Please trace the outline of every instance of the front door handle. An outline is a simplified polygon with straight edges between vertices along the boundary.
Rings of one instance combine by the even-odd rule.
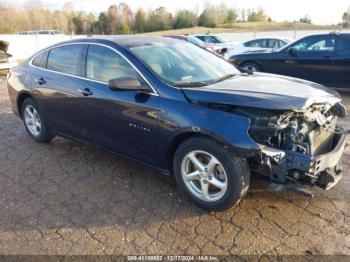
[[[93,95],[93,93],[89,88],[85,88],[81,89],[83,88],[78,88],[78,89],[77,91],[85,96],[89,96]]]
[[[288,64],[294,64],[296,62],[293,60],[286,60],[285,63]]]
[[[323,58],[327,58],[327,59],[331,58],[331,55],[324,55]]]
[[[46,83],[45,79],[41,77],[42,78],[35,79],[35,83],[36,82],[40,85],[46,84]]]

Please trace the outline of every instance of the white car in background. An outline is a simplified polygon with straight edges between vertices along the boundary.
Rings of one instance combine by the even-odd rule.
[[[196,34],[195,37],[196,37],[208,45],[214,46],[217,48],[225,48],[230,49],[238,43],[234,42],[230,42],[223,38],[222,36],[214,34]]]
[[[227,53],[225,54],[225,58],[231,57],[230,56],[248,52],[255,52],[269,50],[276,50],[281,48],[294,41],[293,39],[285,37],[260,37],[258,38],[250,39],[236,45],[229,49]]]
[[[22,31],[17,33],[17,35],[63,35],[63,33],[59,30],[36,30],[34,31]]]

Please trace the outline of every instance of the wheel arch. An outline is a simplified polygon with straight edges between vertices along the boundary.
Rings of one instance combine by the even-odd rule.
[[[238,146],[232,144],[224,138],[220,136],[210,132],[206,132],[203,130],[200,132],[190,131],[188,130],[178,134],[172,139],[168,148],[166,158],[168,171],[169,170],[171,174],[173,171],[173,159],[177,149],[181,144],[190,139],[196,137],[206,138],[212,140],[221,145],[227,150],[234,155],[241,157],[246,158],[250,157],[256,153],[256,148],[245,149]]]
[[[17,98],[16,104],[17,106],[18,113],[21,119],[23,117],[22,114],[22,107],[23,103],[26,98],[31,98],[35,100],[35,99],[30,93],[23,91],[25,92],[20,93]]]

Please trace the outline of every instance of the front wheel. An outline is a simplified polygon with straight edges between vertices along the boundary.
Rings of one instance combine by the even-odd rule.
[[[208,210],[225,210],[237,204],[245,195],[249,186],[250,176],[250,172],[247,161],[234,156],[226,150],[223,146],[216,142],[206,138],[196,137],[188,140],[181,144],[175,154],[174,161],[174,172],[177,183],[183,192],[188,196],[190,200],[203,209]]]

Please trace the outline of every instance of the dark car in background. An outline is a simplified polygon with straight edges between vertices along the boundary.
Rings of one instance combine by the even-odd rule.
[[[173,174],[181,190],[197,205],[207,210],[224,210],[238,203],[245,195],[249,187],[251,171],[259,172],[275,183],[283,185],[316,185],[326,190],[335,185],[342,176],[340,161],[344,149],[346,137],[337,124],[337,117],[345,116],[345,109],[338,93],[323,86],[298,79],[268,74],[248,74],[237,70],[235,66],[208,52],[184,41],[161,37],[120,36],[111,38],[90,38],[73,40],[51,46],[37,53],[20,65],[12,69],[8,77],[7,85],[13,110],[23,121],[28,134],[37,142],[48,142],[57,135],[76,140],[135,160],[157,169],[164,174]]]
[[[307,36],[277,51],[254,52],[231,56],[229,60],[231,63],[239,66],[249,71],[271,73],[285,75],[299,78],[319,83],[328,87],[350,89],[350,34],[344,33],[331,33],[327,34],[323,34]]]

